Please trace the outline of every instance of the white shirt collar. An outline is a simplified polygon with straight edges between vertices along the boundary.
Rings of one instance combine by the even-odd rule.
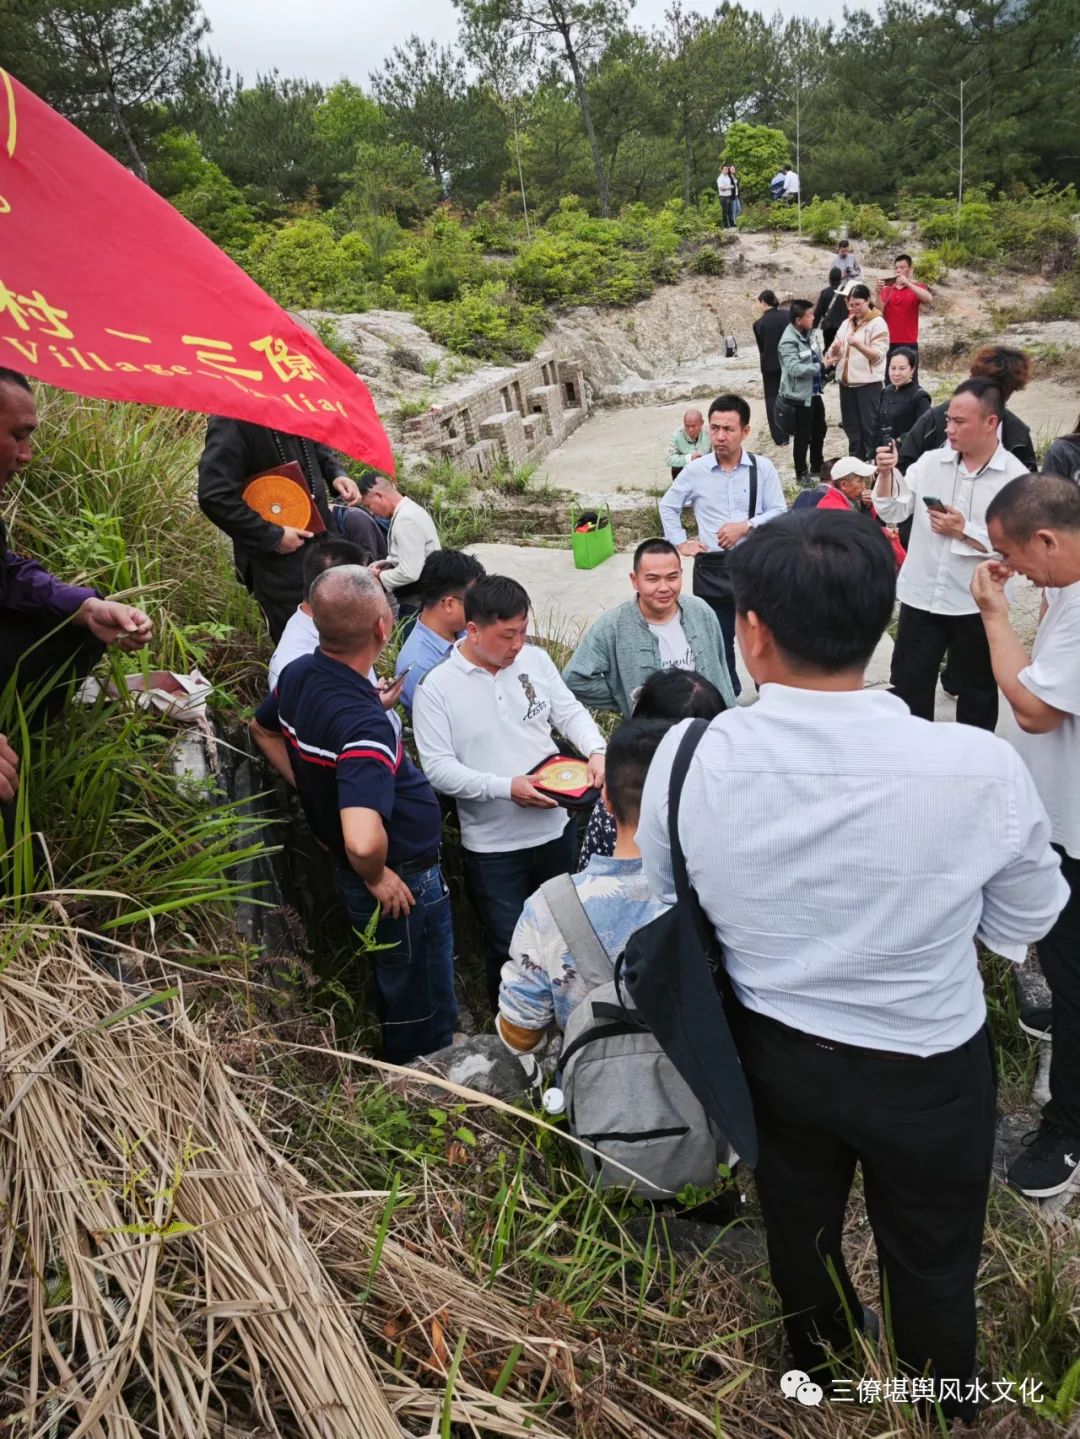
[[[836,691],[808,689],[776,682],[767,682],[760,685],[758,706],[771,713],[796,715],[805,718],[809,711],[835,715],[841,707],[856,705],[893,714],[908,712],[907,706],[899,699],[885,690],[868,688]]]

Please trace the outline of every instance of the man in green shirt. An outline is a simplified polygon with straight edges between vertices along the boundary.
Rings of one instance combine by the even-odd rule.
[[[684,414],[682,427],[674,433],[670,442],[667,462],[670,467],[672,480],[677,478],[687,463],[711,452],[711,447],[708,435],[704,433],[704,420],[701,410],[691,409]]]
[[[729,708],[736,703],[725,655],[722,630],[709,604],[691,595],[682,595],[682,558],[674,545],[663,539],[648,539],[637,546],[630,578],[636,597],[603,613],[586,633],[563,672],[563,681],[579,701],[591,707],[618,711],[630,717],[640,689],[649,675],[662,668],[675,667],[700,673],[717,687]]]

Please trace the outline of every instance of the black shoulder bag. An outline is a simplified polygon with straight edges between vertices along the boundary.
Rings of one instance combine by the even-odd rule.
[[[625,983],[639,1015],[699,1102],[738,1154],[752,1168],[757,1162],[758,1144],[751,1097],[725,1011],[723,993],[729,988],[716,935],[689,881],[678,835],[679,800],[692,756],[710,722],[703,719],[692,722],[678,747],[670,778],[668,826],[676,905],[631,935],[617,969],[616,980]]]
[[[706,600],[727,603],[733,603],[733,589],[729,570],[731,554],[730,550],[711,550],[695,557],[693,569],[692,588],[694,595]],[[758,485],[757,455],[750,454],[749,498],[748,518],[753,518],[757,513]]]

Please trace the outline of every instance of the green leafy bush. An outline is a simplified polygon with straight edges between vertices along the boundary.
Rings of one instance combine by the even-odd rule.
[[[931,286],[941,282],[947,275],[947,266],[940,251],[936,249],[929,249],[924,251],[918,256],[915,266],[917,277],[922,283]]]
[[[765,126],[736,122],[727,128],[721,164],[735,164],[739,177],[741,194],[745,196],[767,196],[769,185],[774,175],[791,159],[789,141],[781,131]]]
[[[445,256],[437,254],[430,257],[421,268],[418,281],[420,293],[425,298],[432,301],[445,301],[457,299],[461,286],[460,279]]]
[[[657,281],[675,278],[674,258],[681,240],[676,214],[668,210],[651,215],[645,206],[632,206],[621,220],[599,219],[587,214],[577,197],[565,197],[545,228],[524,245],[510,268],[510,279],[525,298],[547,304],[629,304],[649,294]]]
[[[752,232],[776,230],[790,232],[797,231],[799,222],[798,208],[791,204],[764,202],[753,204],[743,204],[736,223],[737,229]]]
[[[495,362],[505,363],[529,359],[539,345],[543,332],[544,316],[541,306],[523,301],[511,287],[492,282],[466,292],[455,302],[429,304],[419,312],[418,319],[434,338],[456,352]]]
[[[337,240],[329,224],[317,219],[301,219],[257,236],[244,254],[243,263],[249,274],[282,305],[291,308],[310,308],[349,311],[363,310],[369,307],[371,295],[365,272],[370,262],[370,250],[359,234],[350,233]]]
[[[1033,194],[993,198],[986,190],[970,192],[961,206],[946,200],[917,197],[905,203],[918,216],[921,238],[938,247],[948,264],[979,265],[997,260],[1052,275],[1068,270],[1077,252],[1077,236],[1074,216],[1080,201],[1073,186],[1060,191],[1046,185]]]
[[[815,196],[810,204],[804,207],[802,216],[803,232],[815,243],[828,244],[838,240],[841,236],[872,241],[887,240],[897,237],[897,230],[879,205],[855,205],[845,196],[835,195],[827,200]]]
[[[699,275],[718,276],[724,274],[725,262],[722,253],[714,246],[708,244],[703,246],[693,254],[689,262],[689,268],[692,273]]]

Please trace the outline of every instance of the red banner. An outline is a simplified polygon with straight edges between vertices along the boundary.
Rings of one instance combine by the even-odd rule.
[[[365,384],[262,291],[233,261],[163,199],[12,77],[0,69],[0,364],[84,395],[221,414],[320,440],[384,471],[393,472],[391,448]]]

